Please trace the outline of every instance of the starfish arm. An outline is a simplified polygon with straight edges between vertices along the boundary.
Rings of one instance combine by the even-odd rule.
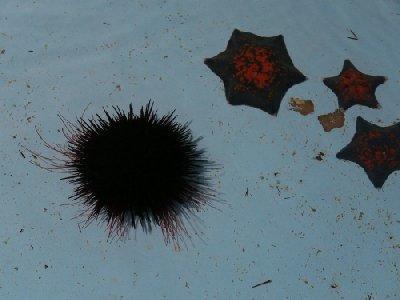
[[[264,39],[264,44],[267,46],[272,46],[277,49],[278,52],[280,52],[281,56],[284,60],[286,60],[290,61],[291,64],[292,62],[285,44],[283,35],[276,35],[278,36],[274,36],[267,38],[269,39]]]
[[[372,99],[371,99],[367,102],[365,102],[364,106],[371,108],[376,109],[380,108],[380,105],[375,96],[375,94]]]
[[[339,81],[339,77],[337,76],[331,76],[333,77],[328,77],[323,79],[323,83],[336,94],[336,90],[335,88],[337,85]]]
[[[229,79],[223,79],[225,94],[227,100],[229,104],[234,105],[241,105],[246,104],[246,101],[248,101],[245,94],[244,96],[243,93],[237,92],[234,87],[235,85],[235,80],[233,79],[227,80]]]
[[[368,177],[373,184],[375,188],[382,188],[382,187],[387,179],[391,173],[384,170],[378,171],[368,171],[368,170],[364,168],[365,172],[366,172]]]
[[[387,77],[383,76],[372,76],[373,81],[375,85],[375,87],[376,87],[386,82],[387,81]]]
[[[269,114],[273,115],[277,115],[283,98],[287,91],[290,87],[277,87],[271,91],[268,95],[264,95],[267,97],[269,105],[266,106],[266,110]]]
[[[227,49],[235,49],[239,47],[241,43],[241,41],[245,38],[243,32],[237,29],[234,29],[230,38],[228,42]]]
[[[204,64],[208,66],[214,73],[220,77],[225,77],[229,67],[229,64],[227,64],[227,58],[226,51],[224,51],[215,56],[211,58],[207,58],[204,60]]]
[[[259,42],[263,40],[264,38],[249,32],[240,31],[239,29],[235,29],[232,33],[232,34],[228,42],[227,49],[235,49],[239,48],[244,45],[250,43],[254,43],[254,39],[255,40]]]
[[[351,142],[339,151],[336,155],[337,158],[339,159],[351,161],[355,162],[355,158],[353,154],[354,146],[353,148],[352,142]]]
[[[353,64],[349,59],[346,59],[344,62],[343,67],[341,73],[341,74],[347,70],[350,69],[355,69],[357,70],[355,66]]]
[[[358,116],[356,120],[356,135],[361,132],[364,132],[372,129],[377,127],[376,125],[372,124],[366,120],[364,119],[360,116]]]
[[[301,72],[295,67],[293,66],[290,70],[288,76],[290,79],[292,84],[291,86],[301,83],[307,80],[308,78]]]

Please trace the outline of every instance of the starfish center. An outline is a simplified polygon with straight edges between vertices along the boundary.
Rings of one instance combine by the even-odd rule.
[[[238,82],[237,89],[240,90],[244,90],[250,85],[258,89],[264,89],[271,83],[275,75],[275,65],[272,59],[272,53],[270,49],[260,46],[247,44],[241,47],[233,59],[234,71],[235,69],[234,75]]]
[[[358,155],[365,168],[369,170],[373,170],[376,168],[388,167],[389,168],[396,168],[400,165],[400,161],[396,150],[399,144],[394,135],[390,134],[387,136],[383,133],[376,131],[371,131],[364,134],[360,137],[361,145],[358,150]],[[387,142],[382,142],[385,140]]]
[[[372,90],[371,82],[361,73],[358,71],[353,69],[349,69],[341,74],[338,86],[339,90],[343,91],[343,101],[350,101],[355,100],[360,102],[365,101],[371,100]]]

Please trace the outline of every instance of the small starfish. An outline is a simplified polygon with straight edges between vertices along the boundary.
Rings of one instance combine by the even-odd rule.
[[[379,108],[379,104],[375,95],[376,88],[387,80],[387,78],[383,76],[371,76],[363,73],[356,69],[354,65],[349,60],[345,60],[342,71],[338,76],[330,77],[323,79],[324,84],[334,92],[338,99],[339,107],[345,109],[345,110],[357,104],[366,106],[372,108]]]
[[[339,152],[337,153],[336,157],[340,159],[351,161],[358,164],[363,167],[369,178],[376,188],[381,188],[388,177],[391,173],[400,169],[400,123],[386,127],[382,127],[368,122],[361,117],[358,117],[356,123],[356,132],[350,143]]]
[[[226,97],[228,102],[233,105],[246,105],[260,109],[272,115],[276,115],[279,109],[282,99],[289,88],[306,80],[306,77],[294,66],[286,48],[283,36],[263,37],[247,32],[242,32],[235,29],[232,34],[225,51],[212,58],[205,59],[205,64],[217,75],[221,78],[224,84]]]

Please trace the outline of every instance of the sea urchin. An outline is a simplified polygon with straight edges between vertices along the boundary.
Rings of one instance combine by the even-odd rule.
[[[159,118],[150,101],[146,106],[141,108],[139,114],[135,114],[131,104],[127,113],[115,106],[112,115],[104,109],[105,117],[98,116],[85,121],[81,116],[75,125],[61,117],[64,125],[63,131],[68,143],[63,146],[54,146],[45,142],[46,146],[62,155],[62,159],[55,160],[41,156],[51,167],[67,172],[68,176],[63,178],[75,185],[74,194],[70,197],[85,205],[89,221],[98,219],[107,223],[110,234],[124,236],[132,227],[136,228],[140,225],[145,232],[149,233],[155,225],[161,227],[166,243],[170,241],[176,242],[188,233],[184,223],[195,212],[214,199],[210,181],[210,172],[215,164],[206,158],[204,150],[198,148],[198,141],[202,138],[194,139],[187,123],[179,124],[173,112]]]

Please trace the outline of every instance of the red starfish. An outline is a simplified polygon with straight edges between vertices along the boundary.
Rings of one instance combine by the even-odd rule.
[[[380,127],[365,120],[361,117],[358,117],[356,124],[356,132],[352,139],[352,141],[337,154],[337,158],[351,161],[358,164],[363,167],[369,178],[376,188],[381,188],[388,177],[391,173],[400,169],[400,123],[386,127]]]
[[[306,78],[300,71],[296,69],[291,60],[287,51],[282,35],[270,37],[263,37],[247,32],[242,32],[236,29],[233,32],[225,51],[212,58],[205,59],[205,64],[224,81],[226,98],[231,105],[246,105],[258,108],[271,114],[276,115],[278,111],[283,97],[289,88],[296,84],[303,82]]]
[[[371,76],[363,73],[356,69],[354,65],[349,60],[345,60],[343,68],[340,74],[337,76],[325,78],[323,81],[325,85],[331,89],[337,96],[340,108],[347,109],[357,104],[366,106],[372,108],[378,108],[379,104],[376,98],[375,93],[377,87],[386,81],[386,77],[382,76]]]

